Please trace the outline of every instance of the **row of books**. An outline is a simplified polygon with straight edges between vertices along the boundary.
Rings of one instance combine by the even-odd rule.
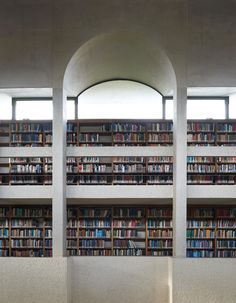
[[[75,132],[79,131],[84,128],[87,129],[92,128],[102,132],[123,132],[132,131],[136,132],[143,131],[173,131],[173,124],[171,121],[145,122],[110,122],[106,123],[100,122],[94,122],[90,120],[89,122],[71,121],[67,121],[67,132]],[[236,132],[236,123],[227,121],[228,122],[224,122],[212,121],[211,122],[205,121],[188,121],[188,131],[193,131],[197,132],[204,131],[212,132],[216,131],[229,132]],[[24,121],[15,122],[9,122],[10,127],[10,131],[15,132],[45,132],[52,132],[52,121],[38,123],[40,122]]]
[[[236,207],[232,206],[229,206],[225,207],[193,207],[188,209],[188,217],[199,218],[203,219],[205,218],[214,217],[218,218],[219,217],[232,218],[236,218]]]
[[[10,125],[10,131],[13,132],[51,132],[52,130],[52,122],[42,123],[35,123],[28,121],[30,122],[11,122]]]
[[[190,185],[199,185],[203,184],[208,185],[206,184],[215,185],[232,185],[236,184],[236,176],[234,175],[230,176],[224,175],[217,176],[207,175],[188,175],[187,178],[187,184]]]

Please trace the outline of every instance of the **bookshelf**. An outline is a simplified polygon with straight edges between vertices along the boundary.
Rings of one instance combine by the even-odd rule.
[[[192,120],[187,122],[187,141],[189,146],[193,145],[202,146],[215,145],[215,123],[211,120],[212,121],[200,120]]]
[[[160,184],[165,185],[169,185],[173,183],[173,158],[167,156],[145,157],[135,157],[130,156],[126,157],[67,157],[67,184],[70,185],[156,185]]]
[[[69,120],[67,123],[67,146],[168,146],[173,144],[173,124],[171,120],[99,120]],[[52,142],[52,121],[42,121],[22,120],[12,121],[0,121],[0,146],[51,146]],[[187,127],[187,140],[189,146],[236,146],[236,120],[209,120],[188,120]]]
[[[0,185],[52,185],[52,158],[44,157],[25,158],[21,157],[14,158],[2,158],[0,166]]]
[[[52,142],[52,122],[50,121],[34,121],[36,122],[30,121],[25,120],[23,121],[19,121],[11,122],[10,125],[9,129],[10,129],[9,135],[10,139],[10,146],[51,146]]]
[[[70,256],[150,256],[172,256],[172,214],[171,207],[167,206],[163,207],[123,206],[116,206],[102,207],[92,206],[88,207],[76,206],[69,206],[67,212],[68,217],[67,230],[67,254]]]
[[[187,223],[187,257],[215,257],[215,232],[216,226],[214,218],[215,218],[215,209],[208,207],[201,207],[197,208],[188,208],[187,218],[188,216]]]
[[[52,121],[46,120],[48,121],[16,120],[11,120],[9,121],[5,121],[0,123],[0,147],[7,146],[17,147],[25,146],[29,147],[33,147],[52,146]]]
[[[67,126],[67,146],[154,146],[173,145],[173,123],[169,120],[152,120],[148,121],[140,120],[101,120],[75,120],[73,121],[68,121]]]
[[[147,256],[172,256],[172,247],[173,246],[172,239],[173,235],[172,216],[172,209],[168,207],[164,208],[151,207],[147,209]]]
[[[67,207],[67,256],[172,256],[173,239],[172,212],[172,206],[149,206],[136,205],[128,206],[84,206],[72,205]],[[24,206],[20,205],[0,206],[0,257],[52,257],[52,206],[44,205]],[[236,206],[189,206],[187,213],[187,257],[211,258],[215,257],[222,258],[236,258]]]
[[[75,255],[82,256],[108,256],[112,255],[112,249],[111,226],[111,208],[101,207],[69,207],[67,211],[68,218],[67,231],[67,252],[70,257]]]
[[[187,257],[199,257],[203,258],[205,257],[209,258],[216,257],[236,257],[236,208],[233,206],[226,206],[212,207],[194,207],[188,208],[187,233]]]
[[[0,207],[0,257],[8,257],[9,255],[10,246],[9,241],[9,207]]]
[[[197,156],[199,157],[187,156],[187,184],[192,185],[236,185],[236,157],[213,157],[209,156],[205,157]]]
[[[218,208],[216,211],[217,228],[216,233],[216,257],[236,257],[236,208],[234,207],[226,207],[224,208]]]
[[[187,124],[187,139],[189,147],[190,146],[194,145],[197,146],[236,146],[236,120],[189,120]]]
[[[0,147],[5,147],[9,146],[10,140],[10,125],[8,121],[1,121],[0,124]]]
[[[5,206],[0,208],[0,256],[27,257],[52,257],[52,210],[50,206]]]

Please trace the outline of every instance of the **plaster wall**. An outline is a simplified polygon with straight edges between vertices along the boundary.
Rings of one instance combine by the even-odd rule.
[[[101,1],[91,0],[86,1],[70,0],[47,0],[29,1],[8,0],[10,1],[1,1],[0,20],[0,64],[1,68],[0,87],[56,87],[61,81],[67,64],[72,56],[80,46],[94,37],[114,31],[124,30],[139,33],[153,41],[165,51],[172,61],[177,72],[187,79],[187,86],[235,86],[236,44],[234,39],[236,27],[235,12],[236,4],[234,0],[223,1],[219,0],[175,0],[171,1],[153,0],[105,0]],[[91,82],[104,79],[106,75],[101,75],[101,79],[91,79]],[[96,57],[89,59],[96,63]],[[85,87],[88,82],[83,79]],[[98,53],[103,52],[99,48]]]
[[[126,257],[72,257],[71,262],[72,270],[71,274],[72,288],[72,303],[104,303],[109,302],[118,303],[122,302],[127,303],[144,303],[151,303],[155,302],[162,303],[168,303],[169,298],[168,275],[168,258]]]
[[[235,275],[236,267],[236,263],[234,259],[189,259],[191,258],[184,259],[172,258],[172,295],[173,299],[172,303],[200,303],[204,302],[211,303],[220,303],[224,302],[231,303],[235,303],[236,293],[236,279]]]
[[[0,289],[0,303],[17,303],[21,302],[28,303],[67,303],[68,299],[67,282],[68,284],[67,269],[68,258],[0,258],[0,274],[1,278]]]

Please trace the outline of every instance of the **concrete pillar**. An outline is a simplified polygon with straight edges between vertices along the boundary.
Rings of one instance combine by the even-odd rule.
[[[53,217],[53,257],[61,257],[66,256],[66,189],[66,98],[65,91],[61,88],[54,88],[53,91],[53,197],[52,201]]]
[[[187,87],[177,87],[174,94],[174,155],[173,196],[173,253],[175,257],[186,257],[186,219],[187,197],[187,158],[187,121],[186,117],[187,103]]]

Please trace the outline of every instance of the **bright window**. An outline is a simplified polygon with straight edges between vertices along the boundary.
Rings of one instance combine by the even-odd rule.
[[[166,99],[166,119],[173,119],[173,99]]]
[[[225,119],[225,100],[223,99],[193,99],[189,99],[187,102],[187,119]]]
[[[231,95],[229,99],[229,118],[232,119],[236,119],[236,94],[232,95]]]
[[[52,101],[48,100],[48,101],[44,100],[38,101],[40,100],[34,100],[30,101],[17,101],[16,104],[16,119],[23,120],[21,119],[42,120],[52,120],[53,114],[53,110]],[[74,100],[68,100],[67,103],[67,119],[75,119],[75,111]]]
[[[121,80],[119,81],[111,81],[96,85],[87,90],[78,97],[78,118],[81,119],[162,119],[162,96],[155,90],[145,85],[131,81]]]
[[[223,99],[188,99],[187,102],[187,119],[225,119],[225,100]],[[166,102],[166,119],[173,119],[173,99],[167,99]],[[235,110],[230,110],[235,113],[235,118],[236,116],[236,99],[235,97],[234,107],[235,105]]]
[[[67,120],[74,120],[75,118],[75,101],[73,100],[68,100],[67,103]]]
[[[12,119],[12,102],[11,97],[6,94],[0,94],[0,119],[3,120],[8,120]]]
[[[48,101],[44,100],[38,101],[33,100],[31,101],[17,101],[16,104],[16,119],[20,120],[24,119],[37,120],[52,120],[53,114],[53,112],[52,101]]]

